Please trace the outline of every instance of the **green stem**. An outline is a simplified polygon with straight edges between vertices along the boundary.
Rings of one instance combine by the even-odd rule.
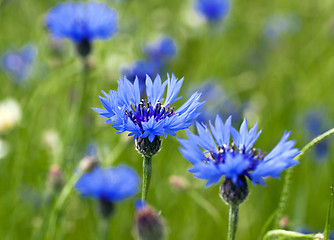
[[[99,232],[100,235],[99,240],[105,240],[110,239],[109,236],[109,218],[101,218],[100,222],[100,226],[98,227],[100,227]]]
[[[229,216],[228,234],[227,240],[234,240],[235,238],[238,222],[238,211],[239,213],[238,205],[230,205]]]
[[[273,230],[268,232],[267,233],[263,239],[266,240],[271,238],[272,237],[276,237],[274,238],[280,237],[284,237],[284,239],[293,239],[297,238],[306,239],[319,239],[313,234],[302,234],[297,232],[282,230]]]
[[[54,239],[55,230],[57,223],[58,219],[64,204],[71,192],[75,184],[82,175],[84,173],[81,171],[77,172],[79,173],[74,173],[71,178],[64,187],[59,196],[50,214],[48,227],[47,230],[46,239]]]
[[[151,176],[152,168],[152,157],[144,156],[143,165],[143,176],[142,193],[142,200],[146,201],[147,199],[149,188]]]
[[[286,208],[286,204],[288,200],[288,197],[290,189],[291,181],[292,183],[293,169],[291,168],[289,169],[288,169],[286,174],[283,188],[279,203],[275,224],[275,228],[278,228],[280,219],[281,219]],[[299,155],[295,157],[295,160],[300,161],[301,157],[310,149],[316,144],[323,140],[324,139],[334,134],[334,128],[333,128],[315,138],[307,144],[304,146]]]
[[[88,77],[89,69],[86,58],[82,58],[81,83],[81,89],[79,92],[79,102],[75,105],[74,110],[71,115],[69,125],[68,134],[65,138],[65,147],[68,148],[65,152],[65,156],[63,160],[65,163],[69,162],[73,162],[77,155],[78,154],[82,153],[82,152],[86,146],[87,142],[87,135],[89,127],[86,123],[86,116],[85,112],[87,107],[86,104],[88,96],[87,86],[88,84]]]
[[[293,168],[289,168],[286,173],[283,187],[282,192],[280,198],[279,205],[277,211],[277,215],[276,215],[274,228],[278,228],[280,227],[279,225],[280,221],[282,218],[287,204],[289,193],[292,180],[293,172]]]
[[[80,117],[85,117],[83,116],[86,109],[87,91],[87,77],[89,68],[88,65],[87,60],[88,59],[84,58],[82,60],[82,83],[81,98],[79,104],[79,109],[78,107]]]

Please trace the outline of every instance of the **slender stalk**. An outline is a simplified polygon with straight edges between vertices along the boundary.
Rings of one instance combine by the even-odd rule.
[[[265,240],[269,239],[273,237],[275,237],[275,239],[278,237],[284,237],[284,239],[293,239],[297,238],[306,239],[318,239],[318,237],[313,234],[302,234],[297,232],[282,230],[274,230],[267,232],[263,239]]]
[[[100,223],[99,229],[99,233],[100,235],[99,240],[106,240],[110,239],[109,236],[109,218],[101,218]]]
[[[87,143],[87,139],[88,127],[86,123],[86,115],[85,113],[88,107],[86,105],[88,97],[88,93],[87,89],[89,69],[86,58],[81,58],[82,67],[81,74],[81,89],[79,92],[79,102],[73,107],[75,108],[70,117],[69,128],[68,126],[67,136],[65,136],[65,147],[68,148],[65,152],[65,156],[63,160],[65,163],[73,161],[76,157],[76,155],[82,153],[83,148]]]
[[[217,223],[220,223],[221,221],[221,217],[219,214],[218,210],[207,200],[200,194],[197,191],[193,190],[189,190],[191,191],[187,191],[188,197],[189,195],[192,199],[194,201],[200,206],[204,209],[205,209],[207,213],[211,215]]]
[[[77,172],[79,173],[74,173],[71,178],[66,184],[64,187],[55,203],[55,204],[50,214],[48,226],[46,235],[46,239],[54,239],[55,230],[57,223],[59,217],[62,209],[65,202],[69,196],[75,184],[82,175],[84,173],[81,171]]]
[[[235,238],[238,222],[238,215],[239,209],[238,205],[230,205],[229,216],[228,234],[227,240],[234,240]]]
[[[142,193],[142,200],[146,202],[148,194],[150,182],[152,169],[152,157],[144,156],[143,163],[143,176]]]
[[[290,189],[291,181],[292,183],[293,169],[291,168],[286,171],[284,184],[282,192],[279,203],[275,224],[275,228],[279,228],[279,222],[282,217],[284,212],[286,208],[286,204],[288,200],[288,197]],[[310,149],[315,145],[324,139],[334,134],[334,128],[333,128],[315,138],[307,144],[304,146],[299,155],[295,157],[295,161],[296,160],[300,161],[301,157]]]
[[[86,109],[87,91],[87,77],[89,69],[89,68],[86,57],[85,59],[84,57],[82,60],[82,83],[81,98],[79,103],[79,107],[78,110],[80,116],[83,117],[83,115]]]

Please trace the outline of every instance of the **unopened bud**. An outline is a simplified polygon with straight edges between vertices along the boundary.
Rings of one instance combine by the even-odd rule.
[[[288,229],[289,223],[289,218],[286,216],[285,216],[281,218],[279,222],[280,228],[284,229]]]
[[[93,170],[99,163],[97,158],[95,157],[97,156],[88,156],[84,157],[80,162],[79,165],[79,169],[84,172],[89,172]]]
[[[147,157],[151,157],[158,153],[160,149],[162,141],[159,136],[155,136],[154,140],[151,143],[148,138],[144,138],[138,137],[135,139],[135,143],[136,149],[140,154]]]
[[[49,184],[53,192],[59,192],[62,188],[64,184],[64,178],[60,168],[58,165],[52,165],[50,169],[49,176]]]
[[[181,192],[185,191],[189,189],[189,182],[184,178],[179,176],[173,175],[169,177],[169,182],[172,188],[176,191]]]
[[[91,42],[88,40],[82,40],[82,41],[76,44],[76,48],[78,53],[81,57],[85,58],[90,54],[92,46],[91,47]]]
[[[224,182],[223,183],[220,187],[220,195],[221,197],[227,204],[232,205],[238,205],[242,203],[247,197],[249,193],[246,177],[244,175],[240,175],[242,176],[239,176],[237,184],[234,184],[232,180],[229,178],[225,178]]]
[[[139,240],[160,240],[164,239],[165,235],[164,223],[160,216],[155,210],[148,206],[145,202],[140,201],[136,203],[136,205],[137,210],[135,215],[136,227],[136,232]]]
[[[54,130],[48,130],[43,133],[43,142],[46,146],[52,153],[56,155],[57,154],[61,151],[61,147],[62,145],[61,140],[58,133]]]

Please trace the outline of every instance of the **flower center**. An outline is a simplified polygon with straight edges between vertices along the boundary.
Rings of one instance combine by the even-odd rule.
[[[250,163],[247,170],[251,170],[255,169],[258,164],[258,163],[262,161],[266,154],[260,151],[262,150],[259,149],[253,148],[246,152],[245,147],[237,148],[234,142],[232,142],[231,146],[225,146],[227,145],[219,146],[218,149],[218,153],[216,153],[212,151],[208,151],[205,155],[205,159],[203,159],[203,162],[207,163],[211,161],[215,162],[217,164],[223,163],[225,162],[226,154],[232,154],[234,157],[237,153],[242,155],[249,160]]]
[[[155,106],[151,106],[153,105],[148,100],[146,103],[146,100],[142,99],[140,103],[137,105],[131,105],[131,109],[130,111],[126,110],[126,116],[130,118],[132,122],[138,125],[139,125],[141,129],[143,129],[142,124],[142,122],[147,122],[153,117],[155,120],[157,122],[167,117],[170,117],[175,115],[174,108],[169,106],[163,107],[161,103],[157,102]]]

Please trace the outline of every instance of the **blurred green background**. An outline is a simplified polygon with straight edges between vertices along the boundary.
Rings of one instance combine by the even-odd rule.
[[[98,149],[98,156],[103,166],[127,164],[135,168],[141,176],[142,160],[135,150],[131,139],[127,139],[126,134],[114,135],[115,130],[88,107],[100,107],[99,96],[101,90],[115,89],[123,66],[143,57],[143,45],[164,34],[173,38],[177,46],[177,53],[168,66],[168,72],[174,72],[177,77],[185,77],[178,106],[188,97],[189,93],[209,79],[214,79],[226,95],[234,101],[237,106],[246,106],[241,111],[241,117],[248,117],[250,125],[257,121],[263,131],[256,145],[266,152],[270,151],[279,140],[285,130],[292,130],[291,139],[297,140],[297,147],[302,148],[310,139],[303,120],[306,113],[318,109],[323,110],[330,129],[334,115],[333,81],[334,77],[334,2],[330,0],[315,1],[265,0],[249,1],[231,0],[231,10],[226,18],[215,26],[205,23],[195,12],[192,1],[153,1],[139,1],[122,0],[107,2],[109,6],[116,9],[119,15],[119,31],[111,40],[94,42],[94,49],[90,61],[92,65],[88,79],[87,111],[90,116],[90,125],[79,131],[87,134]],[[0,160],[0,239],[43,239],[39,233],[48,219],[52,204],[45,203],[46,196],[50,191],[48,180],[49,170],[54,163],[59,165],[66,181],[70,178],[79,162],[85,155],[84,147],[71,158],[67,157],[69,130],[77,118],[73,112],[81,86],[81,65],[69,40],[62,43],[65,50],[61,56],[55,56],[50,49],[50,36],[44,25],[44,17],[48,10],[56,5],[57,1],[38,1],[3,0],[0,10],[0,53],[19,48],[29,42],[37,44],[38,54],[31,77],[22,85],[15,84],[5,73],[0,72],[0,101],[9,98],[17,99],[22,111],[22,119],[17,126],[0,134],[0,138],[7,143],[10,149],[8,154]],[[161,152],[153,158],[153,173],[148,202],[162,214],[167,226],[168,239],[225,239],[227,232],[228,208],[218,196],[219,186],[204,188],[204,182],[194,178],[187,170],[192,165],[183,158],[178,149],[179,145],[175,138],[169,136],[163,143]],[[308,152],[295,169],[286,215],[289,216],[289,229],[306,227],[314,231],[323,231],[329,198],[329,187],[333,180],[334,167],[332,142],[328,142],[328,154],[320,161],[313,151]],[[281,180],[268,178],[266,187],[250,185],[251,194],[240,208],[240,221],[236,239],[256,239],[269,216],[277,208],[285,174]],[[56,239],[97,239],[99,219],[95,200],[82,198],[74,190],[63,208],[61,217],[56,229]],[[117,204],[115,213],[110,222],[110,239],[133,239],[134,207],[133,198]],[[276,16],[294,16],[294,29],[281,32],[277,37],[268,36],[264,33],[270,18]],[[169,184],[170,175],[182,176],[190,183],[190,189],[183,192],[176,192]],[[183,131],[178,133],[179,138],[186,136]],[[240,122],[234,120],[234,126],[239,127]]]

